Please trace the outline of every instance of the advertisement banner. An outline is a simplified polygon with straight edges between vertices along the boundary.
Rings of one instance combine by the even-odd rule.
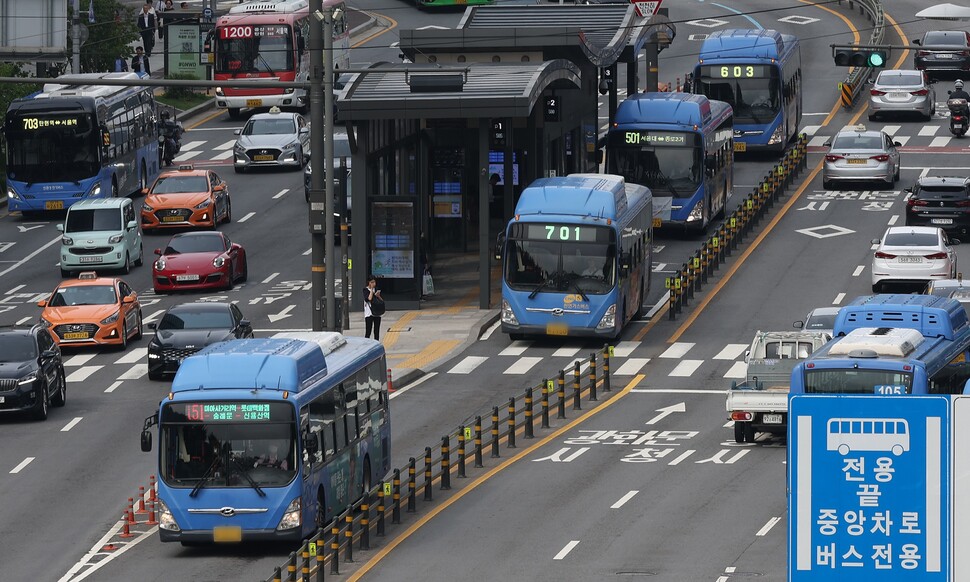
[[[166,27],[166,32],[168,44],[167,67],[167,76],[178,75],[188,78],[200,80],[206,79],[206,72],[205,65],[201,64],[199,55],[200,47],[205,40],[199,24],[171,24]]]

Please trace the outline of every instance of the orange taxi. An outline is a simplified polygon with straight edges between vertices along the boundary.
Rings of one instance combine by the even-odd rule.
[[[38,306],[44,308],[39,322],[48,329],[58,346],[80,345],[119,345],[123,349],[127,347],[129,339],[137,340],[142,337],[143,326],[141,308],[137,295],[124,280],[114,277],[98,277],[95,272],[81,272],[79,278],[63,281],[47,299],[38,302]]]
[[[231,222],[231,203],[228,184],[212,170],[204,169],[196,169],[191,165],[181,165],[177,170],[162,172],[152,186],[143,202],[141,213],[141,221],[143,232],[168,227],[200,227],[213,228],[220,222]]]

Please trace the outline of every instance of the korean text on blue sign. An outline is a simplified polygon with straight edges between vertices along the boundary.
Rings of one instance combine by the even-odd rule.
[[[791,398],[789,409],[789,580],[793,582],[867,579],[948,581],[949,557],[949,400],[942,396],[848,396],[796,395]]]

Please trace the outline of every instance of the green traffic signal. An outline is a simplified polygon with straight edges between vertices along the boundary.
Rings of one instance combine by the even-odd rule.
[[[886,58],[885,54],[880,51],[874,51],[868,54],[867,65],[871,67],[883,67],[886,62]]]

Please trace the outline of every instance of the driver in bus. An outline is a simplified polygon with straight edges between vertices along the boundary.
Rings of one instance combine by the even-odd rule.
[[[281,458],[279,454],[279,446],[276,444],[270,444],[267,449],[266,453],[257,458],[254,464],[254,468],[262,466],[270,467],[284,470],[288,470],[288,464],[285,458]]]

